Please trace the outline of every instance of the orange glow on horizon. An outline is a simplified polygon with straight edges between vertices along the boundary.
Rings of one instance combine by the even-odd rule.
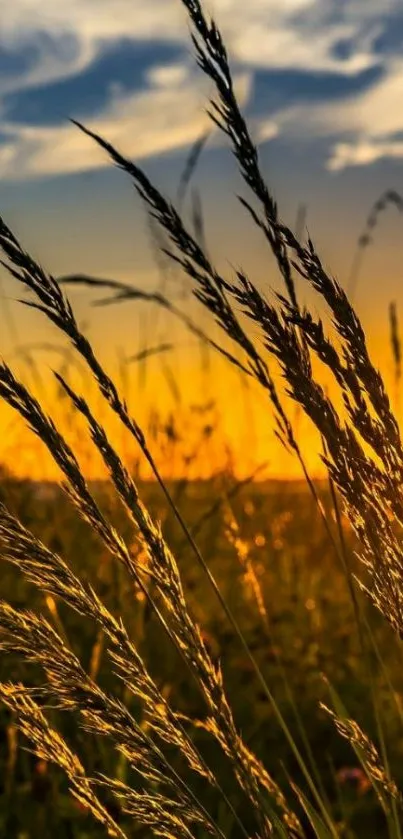
[[[107,367],[127,401],[130,411],[145,433],[149,448],[165,478],[206,478],[229,467],[240,479],[250,474],[261,465],[266,464],[258,477],[278,479],[299,479],[303,477],[301,467],[296,456],[285,451],[275,436],[272,410],[267,394],[255,382],[247,386],[232,366],[220,359],[215,360],[209,373],[203,373],[193,358],[186,367],[182,364],[178,376],[176,397],[157,365],[150,366],[145,383],[139,380],[138,370],[127,383],[120,382],[118,370]],[[2,444],[1,462],[16,476],[39,480],[59,480],[61,475],[45,447],[12,409],[3,403],[0,408],[0,429]],[[57,388],[48,372],[43,379],[44,391],[34,387],[26,375],[21,377],[56,423],[76,454],[88,480],[106,477],[106,470],[89,437],[85,423]],[[111,441],[122,455],[127,466],[143,476],[148,477],[143,456],[137,444],[123,428],[91,382],[84,385],[82,373],[72,370],[67,379],[78,393],[86,396],[97,418],[104,426]],[[286,399],[285,404],[307,467],[312,477],[325,477],[325,471],[320,457],[321,447],[317,432],[293,401]],[[393,408],[396,400],[388,337],[385,333],[375,342],[369,341],[375,359],[382,358],[383,363],[379,365],[384,376]],[[332,396],[336,392],[321,368],[318,378]],[[281,391],[282,384],[279,376],[277,382]]]

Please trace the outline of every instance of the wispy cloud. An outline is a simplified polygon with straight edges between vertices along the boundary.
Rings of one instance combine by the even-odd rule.
[[[403,60],[393,59],[389,64],[386,74],[377,86],[359,96],[353,103],[349,103],[344,109],[335,109],[332,118],[339,131],[352,133],[352,139],[348,142],[340,142],[335,144],[328,163],[330,169],[337,170],[350,165],[365,165],[385,157],[396,158],[403,158],[403,122],[402,97]]]
[[[86,119],[86,125],[107,138],[127,155],[140,159],[185,147],[192,143],[211,125],[203,106],[206,94],[186,72],[185,68],[177,66],[174,73],[172,68],[156,67],[153,76],[154,86],[135,95],[122,95],[117,89],[112,93],[107,108],[95,118]],[[1,127],[5,136],[9,135],[9,139],[0,144],[0,177],[19,180],[34,177],[66,174],[100,168],[110,165],[106,155],[73,125],[66,121],[63,125],[51,126],[19,125],[17,132],[15,126],[6,123]],[[235,81],[240,100],[245,102],[249,94],[251,79],[250,73],[237,74]],[[216,142],[221,140],[216,134]]]
[[[108,165],[104,157],[60,115],[68,80],[74,80],[75,110],[68,115],[77,116],[135,158],[161,154],[190,144],[206,129],[205,101],[211,91],[195,68],[189,42],[185,13],[179,0],[97,0],[94,11],[94,0],[72,0],[67,4],[46,0],[14,0],[3,13],[0,37],[0,178],[39,177],[81,171]],[[384,0],[381,12],[378,0],[338,0],[248,0],[217,0],[209,5],[219,22],[230,51],[245,106],[250,101],[254,72],[293,71],[306,79],[301,104],[283,100],[270,109],[263,101],[254,103],[252,111],[257,139],[263,143],[280,132],[294,134],[299,123],[300,134],[329,137],[328,167],[335,170],[351,165],[368,164],[382,156],[402,157],[403,117],[399,96],[403,68],[397,57],[403,40],[403,15],[399,10],[399,0]],[[152,53],[141,52],[141,62],[133,60],[133,79],[120,77],[117,62],[110,64],[110,79],[101,58],[113,48],[129,42],[135,45],[154,44]],[[339,94],[328,101],[324,84],[322,99],[313,103],[309,101],[309,80],[312,76],[312,91],[319,76],[345,79]],[[372,68],[380,70],[368,87],[349,101],[348,91],[358,77]],[[89,72],[94,79],[98,67],[100,95],[96,100],[88,96]],[[171,60],[163,59],[163,49],[168,43],[176,47]]]
[[[360,166],[372,164],[382,158],[403,159],[403,114],[401,106],[403,70],[403,60],[392,57],[377,83],[368,88],[358,92],[352,97],[301,105],[293,105],[277,116],[282,130],[293,137],[308,141],[314,138],[327,138],[328,143],[327,168],[335,172],[350,166]]]

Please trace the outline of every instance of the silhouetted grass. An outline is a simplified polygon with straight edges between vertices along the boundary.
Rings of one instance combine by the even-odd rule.
[[[350,834],[346,804],[335,807],[324,776],[319,743],[312,744],[300,696],[276,647],[267,595],[252,556],[259,534],[245,538],[233,511],[224,500],[226,530],[220,549],[232,553],[231,571],[218,576],[210,555],[195,542],[195,531],[217,508],[216,500],[192,528],[159,469],[150,441],[80,327],[61,283],[44,270],[27,252],[0,217],[0,243],[9,273],[30,293],[23,303],[41,312],[66,337],[106,403],[139,448],[162,492],[171,520],[171,540],[141,493],[137,482],[86,399],[67,382],[65,371],[56,373],[56,383],[84,422],[90,439],[106,469],[125,524],[113,521],[84,475],[73,448],[33,394],[5,363],[0,365],[0,395],[42,441],[61,472],[66,496],[102,555],[123,573],[131,605],[122,608],[121,578],[117,575],[115,611],[111,610],[80,567],[67,562],[56,544],[49,546],[4,503],[0,509],[0,544],[2,557],[17,567],[46,603],[52,621],[44,617],[40,600],[36,611],[3,600],[0,604],[0,647],[16,661],[32,663],[35,679],[21,681],[17,671],[0,685],[1,699],[40,760],[54,763],[65,773],[70,790],[111,836],[130,836],[140,828],[162,837],[309,837],[327,839]],[[381,374],[373,365],[362,325],[342,286],[326,273],[311,238],[304,244],[281,220],[279,209],[261,172],[258,153],[236,100],[226,50],[215,22],[206,18],[198,0],[182,0],[189,14],[198,64],[215,86],[217,98],[211,104],[211,118],[228,137],[242,177],[257,207],[240,198],[253,223],[259,227],[276,261],[286,291],[269,301],[240,268],[231,279],[220,275],[207,252],[199,205],[194,204],[194,235],[188,231],[176,207],[162,196],[141,169],[105,140],[76,121],[76,125],[99,144],[130,178],[163,236],[163,251],[188,277],[195,294],[243,360],[210,338],[159,292],[150,294],[120,283],[79,276],[68,280],[114,289],[118,300],[150,299],[179,317],[199,338],[262,387],[274,412],[278,439],[298,458],[332,549],[343,564],[363,657],[365,698],[373,710],[380,749],[349,714],[332,683],[316,699],[352,747],[379,801],[384,835],[400,838],[401,795],[391,772],[385,722],[379,711],[376,671],[368,638],[378,650],[356,584],[400,640],[403,624],[401,524],[403,520],[403,445]],[[225,665],[199,620],[198,590],[211,599],[247,674],[246,693],[252,688],[266,708],[266,725],[276,726],[289,762],[283,776],[272,772],[242,732],[237,697],[228,692]],[[321,434],[331,493],[327,511],[308,472],[287,409],[286,396],[291,396]],[[253,607],[266,639],[262,656],[234,609],[230,582],[237,559],[239,596]],[[328,337],[326,325],[298,302],[297,275],[310,285],[328,307],[337,340]],[[82,662],[83,650],[65,626],[64,607],[80,615],[96,634],[89,663]],[[73,713],[80,733],[73,750],[50,720],[55,711]],[[177,678],[186,685],[191,707],[182,707],[180,694],[164,690],[164,655],[172,657]],[[324,363],[341,395],[345,412],[338,411],[314,372],[313,357]],[[186,545],[187,560],[198,573],[196,597],[190,597],[181,560]],[[351,560],[351,543],[345,539],[338,500],[351,527],[361,565]],[[181,185],[179,205],[205,139],[194,148]],[[159,645],[148,659],[143,650],[151,626]],[[271,363],[280,367],[287,394],[279,393]],[[77,755],[88,741],[95,745],[89,753],[89,770]],[[293,642],[301,630],[302,612],[290,623]],[[108,684],[102,684],[100,659],[107,652]],[[134,633],[129,609],[141,607],[139,626]],[[267,675],[267,654],[274,660],[275,687]],[[291,551],[287,576],[294,574],[295,555]],[[286,698],[283,706],[276,697],[279,683]],[[387,681],[387,696],[395,698],[395,687]],[[353,835],[369,835],[358,822]],[[145,346],[142,358],[153,351]]]

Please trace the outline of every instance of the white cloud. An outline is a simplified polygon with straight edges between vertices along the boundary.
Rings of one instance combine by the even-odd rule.
[[[189,145],[207,125],[204,110],[207,88],[200,72],[195,73],[186,11],[179,0],[70,0],[68,4],[55,0],[0,0],[0,45],[9,50],[22,51],[35,42],[39,53],[34,65],[22,72],[0,77],[0,116],[3,95],[70,77],[84,71],[106,46],[121,38],[163,40],[184,45],[189,56],[171,66],[154,67],[147,73],[151,91],[124,96],[116,86],[110,89],[111,100],[102,113],[85,123],[117,144],[127,154],[138,158]],[[334,23],[335,0],[205,0],[206,11],[212,11],[223,33],[231,60],[244,67],[245,101],[251,86],[251,71],[258,67],[352,74],[386,61],[374,53],[374,40],[380,29],[380,0],[337,0],[338,18]],[[403,69],[392,62],[385,80],[353,101],[301,109],[284,109],[269,118],[263,117],[255,126],[261,143],[275,135],[280,128],[286,132],[301,131],[307,134],[340,135],[329,162],[329,167],[335,169],[359,161],[363,162],[379,152],[400,156],[399,146],[384,135],[403,129],[403,114],[399,97],[399,74]],[[0,147],[0,176],[14,178],[81,170],[108,163],[71,125],[52,127],[18,125],[6,122],[4,111],[0,130],[10,135],[9,143]],[[351,55],[343,59],[333,49],[339,41],[354,43]],[[400,0],[382,0],[382,18],[398,9]],[[378,135],[378,125],[384,132],[383,142]],[[343,132],[355,135],[346,141]]]
[[[279,132],[279,126],[272,119],[260,119],[255,121],[251,120],[249,122],[249,127],[253,129],[254,127],[254,139],[256,143],[263,143],[277,136]]]
[[[402,94],[403,62],[401,59],[391,62],[387,75],[377,86],[357,97],[354,102],[342,108],[335,109],[330,124],[334,124],[338,131],[354,132],[354,139],[349,142],[335,144],[328,162],[328,168],[334,171],[353,165],[366,165],[384,157],[403,159],[403,144],[401,134],[403,126]]]
[[[331,156],[328,162],[328,167],[330,171],[339,171],[350,166],[361,166],[371,164],[385,157],[399,159],[403,158],[403,140],[388,142],[375,142],[371,140],[363,140],[356,143],[337,143],[333,148]]]
[[[249,3],[240,17],[235,16],[228,30],[232,54],[240,61],[255,67],[290,69],[305,71],[334,72],[344,75],[351,75],[375,65],[379,60],[373,55],[372,48],[373,41],[379,30],[377,26],[370,31],[366,28],[361,31],[363,21],[348,20],[342,23],[330,25],[325,18],[322,23],[310,17],[304,22],[303,16],[296,21],[286,15],[287,3],[280,13],[262,16],[260,8],[250,8]],[[342,59],[334,53],[334,46],[340,41],[347,41],[356,39],[355,49],[349,58]],[[321,6],[320,2],[309,4],[306,1],[305,6]]]
[[[189,75],[189,68],[182,64],[173,64],[166,66],[155,66],[150,69],[147,74],[147,80],[152,85],[165,88],[174,86],[175,84],[183,82]]]
[[[158,85],[152,89],[128,96],[122,96],[116,90],[106,110],[95,118],[85,120],[86,126],[110,141],[124,154],[137,160],[186,146],[196,141],[211,124],[204,107],[208,91],[206,84],[200,85],[200,77],[194,78],[185,72],[170,74],[170,68],[160,67],[156,75]],[[61,126],[43,126],[21,125],[14,137],[15,126],[6,123],[2,125],[2,132],[10,135],[10,141],[0,145],[0,178],[14,180],[84,171],[111,165],[109,158],[101,149],[75,126],[69,123]],[[235,87],[240,101],[245,103],[250,93],[251,75],[246,73],[235,76]],[[217,131],[211,142],[221,142]]]
[[[288,67],[304,69],[333,70],[343,73],[353,72],[374,62],[370,43],[378,30],[368,28],[368,22],[379,20],[379,2],[352,0],[343,6],[343,22],[337,24],[329,23],[329,15],[333,6],[332,0],[247,0],[215,0],[205,5],[213,12],[224,35],[232,57],[239,61],[262,67]],[[168,40],[189,45],[189,40],[186,11],[179,0],[71,0],[67,3],[43,0],[0,0],[0,13],[2,21],[1,42],[13,48],[23,47],[35,33],[45,33],[56,41],[68,36],[76,41],[77,51],[75,57],[52,54],[50,43],[42,43],[42,60],[46,65],[47,79],[58,78],[64,65],[66,76],[84,68],[93,58],[102,42],[112,42],[120,38]],[[345,61],[332,55],[332,46],[342,38],[357,38],[354,55]],[[29,85],[40,76],[40,66],[19,81]],[[384,0],[382,12],[385,17],[389,9],[397,8],[398,0]]]
[[[338,171],[349,166],[369,165],[384,157],[398,159],[403,158],[403,118],[402,99],[403,59],[392,59],[379,82],[366,91],[357,94],[348,100],[299,105],[283,109],[272,116],[280,130],[297,141],[308,141],[313,138],[328,138],[330,151],[327,162],[327,168],[332,171]]]

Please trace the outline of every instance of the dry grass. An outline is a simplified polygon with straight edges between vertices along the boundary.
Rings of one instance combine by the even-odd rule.
[[[161,477],[143,431],[77,323],[74,312],[60,284],[28,255],[1,218],[0,241],[8,270],[32,295],[24,303],[39,310],[66,336],[90,372],[103,398],[138,444],[177,519],[187,543],[207,577],[273,709],[308,786],[310,800],[293,784],[296,797],[291,803],[244,740],[234,718],[220,666],[210,652],[187,601],[177,560],[159,526],[141,499],[135,481],[86,401],[58,374],[57,382],[86,421],[91,440],[103,459],[111,481],[136,531],[136,544],[128,544],[102,512],[83,476],[76,456],[50,417],[5,363],[0,366],[0,394],[41,439],[62,472],[65,489],[73,505],[144,598],[205,702],[205,718],[186,720],[163,695],[120,617],[111,614],[92,587],[81,581],[58,553],[46,547],[2,505],[0,512],[0,542],[2,557],[16,565],[30,582],[93,622],[104,638],[115,675],[142,707],[146,725],[141,725],[122,701],[99,686],[67,643],[42,615],[0,604],[1,650],[16,653],[42,669],[47,682],[35,697],[26,685],[1,685],[1,700],[14,712],[17,723],[39,756],[55,763],[66,773],[71,790],[113,836],[125,835],[100,798],[106,789],[115,798],[120,810],[160,837],[193,837],[205,833],[222,838],[226,834],[205,806],[193,779],[213,788],[234,821],[239,835],[261,837],[304,837],[300,814],[304,812],[319,839],[340,835],[326,802],[280,712],[258,664],[195,541]],[[272,374],[270,356],[279,364],[288,393],[310,418],[325,443],[323,459],[359,542],[363,571],[358,583],[400,637],[403,633],[403,570],[400,526],[403,521],[403,446],[382,378],[372,363],[361,322],[340,284],[326,273],[311,239],[304,245],[280,219],[278,208],[261,174],[258,155],[236,100],[226,51],[215,23],[206,19],[198,0],[183,0],[193,27],[192,37],[199,65],[215,85],[217,97],[211,104],[211,117],[229,138],[242,176],[257,206],[239,199],[265,237],[285,285],[285,294],[269,302],[241,269],[230,280],[220,275],[206,252],[200,214],[195,213],[196,236],[190,234],[176,209],[150,182],[143,172],[103,139],[76,122],[78,127],[105,149],[115,163],[128,174],[152,216],[171,243],[167,253],[192,281],[194,293],[243,357],[242,361],[207,337],[188,317],[184,321],[192,331],[265,389],[274,410],[279,438],[299,459],[311,489],[315,493],[286,410]],[[88,736],[107,737],[140,779],[136,787],[100,773],[88,778],[79,759],[49,723],[45,713],[51,702],[64,711],[74,712]],[[367,772],[381,790],[390,835],[398,837],[400,797],[374,747],[357,724],[334,709],[337,728],[360,754]],[[193,727],[202,727],[222,751],[239,786],[242,806],[235,806],[192,739]],[[228,537],[239,558],[263,624],[268,625],[263,596],[233,515],[228,512]],[[327,305],[338,341],[329,338],[324,323],[298,304],[296,274],[310,285]],[[312,369],[312,356],[319,358],[332,374],[343,398],[345,414],[338,413]],[[106,281],[100,283],[114,288],[120,301],[140,294],[138,290]],[[252,339],[238,307],[259,330],[260,340]],[[169,755],[172,749],[180,755],[182,771],[178,773]],[[161,294],[156,302],[183,317]],[[396,365],[398,356],[396,317],[392,323]]]

